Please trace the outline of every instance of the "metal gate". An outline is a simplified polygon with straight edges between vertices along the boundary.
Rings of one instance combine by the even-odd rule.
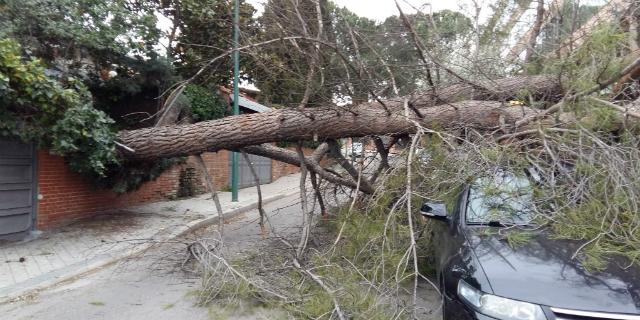
[[[271,183],[271,170],[272,162],[270,158],[263,157],[254,155],[248,154],[248,157],[252,163],[255,170],[259,178],[261,184]],[[240,160],[239,163],[239,176],[238,187],[243,188],[253,186],[255,186],[255,180],[252,174],[248,164],[242,155],[239,155]],[[229,172],[231,172],[232,161],[231,163],[232,152],[230,152],[229,168]]]
[[[0,138],[0,239],[9,239],[11,240],[23,238],[32,228],[35,218],[35,196],[36,192],[35,167],[35,158],[33,146],[14,140],[9,140],[5,138]]]

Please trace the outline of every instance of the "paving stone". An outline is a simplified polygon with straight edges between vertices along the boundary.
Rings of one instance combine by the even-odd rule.
[[[91,218],[74,223],[61,229],[43,233],[30,241],[0,243],[0,297],[15,288],[22,288],[26,286],[35,286],[42,279],[58,278],[68,269],[91,265],[95,260],[121,256],[135,250],[150,241],[162,240],[173,232],[197,221],[218,216],[210,194],[205,194],[193,198],[159,202],[136,206],[112,212],[106,212]],[[299,188],[299,174],[282,177],[273,183],[260,186],[263,196],[267,198],[294,192]],[[225,213],[238,208],[256,204],[257,200],[256,188],[252,187],[239,190],[239,202],[232,203],[230,192],[219,193],[220,202]],[[25,258],[25,262],[18,262],[21,256]]]

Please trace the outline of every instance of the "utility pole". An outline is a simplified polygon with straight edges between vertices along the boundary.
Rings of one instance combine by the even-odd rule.
[[[235,0],[234,15],[233,24],[234,28],[233,33],[233,44],[234,48],[233,55],[234,70],[233,91],[233,111],[234,115],[239,115],[239,53],[238,49],[239,35],[239,14],[240,0]],[[232,154],[231,186],[232,192],[232,202],[238,202],[238,191],[239,169],[239,153],[234,151]]]

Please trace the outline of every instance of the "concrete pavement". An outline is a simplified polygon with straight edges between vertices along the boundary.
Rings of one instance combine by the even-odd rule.
[[[262,307],[249,306],[244,310],[229,309],[223,304],[216,304],[205,307],[196,306],[196,293],[200,286],[200,276],[182,270],[181,266],[185,258],[187,244],[198,238],[206,237],[217,230],[217,226],[212,225],[178,237],[171,241],[154,244],[150,249],[79,277],[75,277],[27,296],[23,299],[0,303],[0,319],[25,320],[29,319],[48,320],[60,319],[77,320],[93,319],[98,320],[136,320],[147,319],[162,320],[185,319],[201,320],[210,319],[234,319],[247,320],[270,319],[290,319],[282,310],[268,310]],[[264,241],[257,222],[258,214],[257,210],[249,210],[229,219],[225,226],[225,241],[234,251],[234,256],[245,250],[255,250],[257,244]],[[298,232],[302,217],[299,206],[300,196],[296,194],[273,201],[265,206],[270,222],[278,233]]]
[[[91,219],[80,221],[69,226],[43,234],[34,239],[20,242],[0,243],[0,303],[21,298],[28,294],[112,264],[124,258],[142,254],[156,243],[168,241],[188,232],[217,222],[218,216],[209,193],[194,198],[153,203],[102,214]],[[225,219],[257,207],[257,195],[255,187],[239,190],[239,202],[233,203],[229,192],[221,192],[219,195]],[[272,183],[261,186],[264,204],[299,193],[299,174],[283,177]]]

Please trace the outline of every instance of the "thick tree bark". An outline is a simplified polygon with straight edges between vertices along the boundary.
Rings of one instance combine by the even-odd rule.
[[[138,159],[181,156],[225,149],[237,149],[253,145],[277,141],[312,140],[315,136],[322,140],[339,138],[412,133],[415,129],[414,120],[432,129],[452,129],[464,127],[470,127],[482,130],[511,124],[534,111],[524,107],[513,107],[496,101],[465,101],[463,102],[419,109],[424,118],[420,119],[413,115],[408,118],[398,112],[389,115],[374,103],[366,104],[354,109],[355,114],[338,109],[320,108],[298,110],[286,109],[263,113],[227,117],[222,119],[186,125],[157,127],[122,132],[118,135],[121,143],[133,149],[134,153],[127,153],[128,157]]]
[[[286,141],[309,140],[317,138],[321,140],[376,135],[406,134],[414,131],[416,121],[429,128],[438,129],[450,129],[464,127],[471,127],[479,129],[489,129],[511,124],[533,111],[523,107],[509,107],[497,101],[469,101],[450,103],[464,98],[476,98],[500,100],[507,100],[521,95],[525,92],[535,95],[542,93],[547,96],[558,96],[561,87],[555,77],[533,76],[497,80],[487,84],[487,88],[479,88],[468,85],[455,85],[443,90],[435,97],[430,93],[418,96],[411,104],[420,110],[421,119],[412,114],[408,118],[404,116],[402,101],[398,99],[385,101],[385,105],[394,112],[388,114],[378,102],[365,103],[348,110],[337,108],[282,109],[269,112],[227,117],[222,119],[178,126],[166,126],[119,132],[118,136],[121,143],[135,150],[123,156],[139,159],[182,156],[224,149],[236,149],[276,141]],[[434,102],[447,104],[433,106]]]
[[[435,98],[430,91],[416,95],[413,99],[410,99],[410,103],[418,107],[451,103],[466,100],[486,100],[505,101],[520,97],[524,94],[531,94],[533,98],[540,100],[551,101],[557,101],[561,98],[564,91],[557,77],[542,75],[535,76],[527,76],[503,78],[480,83],[480,87],[467,84],[457,84],[449,86],[436,90]]]

